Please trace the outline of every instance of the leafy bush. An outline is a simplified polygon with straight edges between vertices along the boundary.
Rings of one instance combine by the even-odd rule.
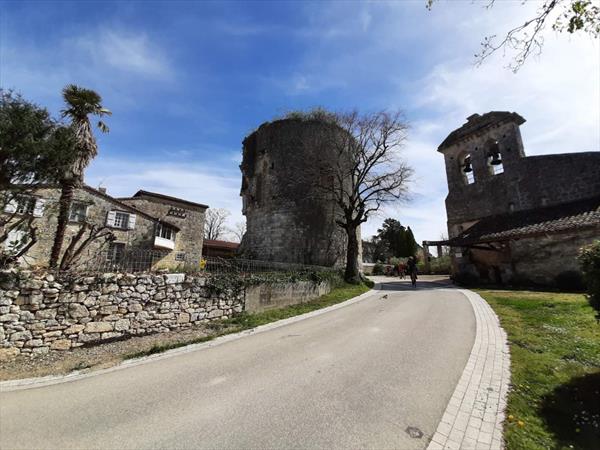
[[[594,243],[581,249],[578,259],[581,267],[587,288],[589,303],[597,312],[596,318],[600,321],[600,240],[596,240]]]
[[[585,285],[582,274],[578,271],[571,270],[569,271],[564,271],[558,274],[555,278],[555,283],[558,288],[562,291],[569,292],[577,292],[585,290]]]
[[[385,269],[383,264],[379,262],[375,264],[373,268],[373,275],[382,275],[385,273]]]

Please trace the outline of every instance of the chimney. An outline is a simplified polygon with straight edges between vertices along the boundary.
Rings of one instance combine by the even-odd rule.
[[[102,194],[106,194],[107,192],[107,188],[105,187],[98,187],[98,192],[99,190]]]

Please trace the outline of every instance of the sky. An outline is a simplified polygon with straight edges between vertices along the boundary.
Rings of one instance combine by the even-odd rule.
[[[0,1],[0,87],[15,90],[59,116],[62,105],[61,89],[70,82],[98,91],[113,115],[106,120],[111,133],[98,136],[99,154],[86,172],[86,182],[95,187],[104,186],[112,196],[130,196],[140,189],[163,193],[231,211],[230,226],[242,221],[240,187],[241,141],[252,129],[288,111],[321,107],[336,111],[358,110],[364,113],[401,110],[411,129],[401,157],[416,170],[409,200],[387,208],[363,225],[363,238],[375,234],[383,219],[390,216],[411,227],[418,241],[439,239],[446,231],[445,199],[447,188],[443,158],[435,149],[452,130],[461,126],[471,114],[497,110],[516,111],[527,120],[521,129],[527,155],[600,150],[600,46],[592,37],[546,32],[543,54],[531,58],[517,74],[508,69],[512,54],[498,53],[478,67],[473,61],[483,37],[502,34],[531,17],[541,2],[502,1],[487,9],[485,1],[440,1],[428,12],[424,0],[363,2],[323,1],[167,1]]]

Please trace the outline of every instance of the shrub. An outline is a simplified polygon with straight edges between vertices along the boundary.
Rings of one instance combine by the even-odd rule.
[[[578,259],[582,270],[585,283],[587,288],[589,303],[597,312],[596,318],[600,321],[600,240],[596,240],[594,243],[581,249]]]
[[[569,271],[564,271],[558,274],[555,278],[555,283],[558,288],[562,291],[571,292],[579,292],[585,290],[585,285],[582,274],[579,271],[571,270]]]
[[[379,262],[375,264],[373,268],[373,275],[383,275],[385,270],[384,265]]]

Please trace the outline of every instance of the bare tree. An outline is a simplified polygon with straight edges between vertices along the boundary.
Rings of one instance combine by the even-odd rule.
[[[544,43],[543,35],[547,25],[552,22],[552,29],[559,32],[566,31],[571,34],[578,32],[584,32],[595,38],[600,37],[600,7],[593,4],[591,0],[545,0],[538,9],[535,16],[527,20],[523,24],[510,29],[502,39],[498,41],[496,35],[486,36],[481,43],[481,51],[475,55],[477,65],[479,65],[492,54],[499,50],[504,52],[508,49],[515,52],[514,60],[508,66],[516,73],[531,55],[537,55],[541,54]],[[487,0],[485,7],[489,9],[493,7],[497,0]],[[430,10],[437,0],[427,0],[427,6]],[[522,0],[523,4],[528,0]]]
[[[345,278],[349,282],[356,283],[360,282],[358,259],[359,253],[358,229],[365,222],[385,204],[406,199],[408,192],[408,186],[413,170],[401,160],[399,153],[403,146],[407,135],[407,125],[400,112],[390,113],[384,111],[362,115],[354,111],[347,113],[341,113],[331,116],[340,129],[340,133],[335,133],[328,144],[334,147],[336,158],[334,165],[322,164],[323,170],[327,173],[321,187],[334,200],[338,207],[336,222],[347,234],[347,244]]]
[[[234,227],[234,228],[230,229],[231,234],[233,235],[233,239],[237,242],[241,242],[244,235],[246,231],[246,223],[244,222],[237,222]]]
[[[222,237],[227,233],[228,229],[226,226],[226,221],[230,214],[228,210],[220,208],[212,209],[212,208],[207,210],[205,216],[204,239],[211,240],[216,240]]]

